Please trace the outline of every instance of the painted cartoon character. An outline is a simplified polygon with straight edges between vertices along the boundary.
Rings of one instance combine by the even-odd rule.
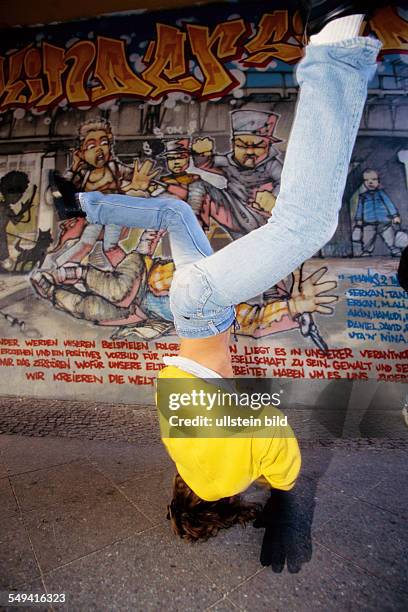
[[[160,180],[166,187],[166,191],[189,203],[192,208],[196,213],[200,221],[203,222],[201,214],[203,199],[206,193],[206,185],[212,186],[219,189],[227,187],[227,180],[222,176],[199,167],[194,166],[191,151],[191,143],[189,138],[181,138],[164,142],[164,150],[159,157],[164,158],[166,163],[168,173],[161,176]]]
[[[110,123],[102,118],[83,123],[79,129],[79,145],[74,153],[71,168],[63,175],[74,184],[78,191],[99,191],[105,193],[119,193],[123,191],[124,183],[129,182],[134,170],[116,159],[114,152],[114,139]],[[115,225],[102,226],[95,224],[86,224],[81,218],[74,223],[68,223],[68,227],[62,226],[62,231],[59,242],[53,254],[54,261],[58,267],[70,262],[80,262],[91,252],[98,240],[102,239],[104,253],[111,264],[115,264],[126,255],[119,245],[119,241],[127,235],[127,230]],[[68,237],[77,241],[72,246],[66,248]],[[65,237],[65,229],[69,230],[69,235]]]
[[[398,209],[381,186],[379,173],[372,169],[366,169],[363,174],[363,183],[365,190],[359,197],[352,237],[355,256],[371,256],[374,250],[377,237],[381,237],[391,253],[392,257],[399,257],[401,253],[400,243],[405,233],[401,231],[400,226],[401,221]]]
[[[146,339],[151,339],[173,331],[173,319],[169,308],[168,291],[162,289],[163,279],[173,274],[174,266],[172,262],[159,259],[151,260],[134,250],[126,255],[112,271],[99,269],[91,265],[71,264],[52,271],[37,271],[31,277],[32,286],[41,297],[47,299],[57,308],[77,318],[86,320],[98,325],[120,327],[127,330],[130,325],[133,334]]]
[[[210,218],[214,219],[235,238],[263,225],[269,217],[279,190],[282,167],[278,150],[273,146],[280,141],[274,134],[275,129],[279,116],[272,112],[249,110],[236,110],[231,113],[232,133],[232,151],[224,156],[214,153],[214,141],[210,138],[197,138],[192,145],[194,165],[224,176],[227,180],[226,189],[220,189],[207,183],[205,191],[202,195],[201,215],[205,225],[209,225]]]
[[[190,142],[188,138],[183,138],[176,140],[164,141],[164,149],[159,157],[164,158],[168,172],[161,176],[161,180],[167,186],[167,191],[186,201],[188,200],[188,188],[191,183],[197,180],[198,176],[190,174],[188,170],[190,163]]]
[[[22,202],[20,208],[19,212],[15,212],[12,207],[15,204],[20,200],[27,189],[29,185],[29,179],[25,172],[13,170],[4,175],[0,180],[0,270],[9,269],[12,262],[7,265],[10,256],[7,227],[10,222],[16,225],[20,223],[29,223],[31,220],[31,210],[37,189],[35,185],[28,199]]]
[[[118,338],[134,334],[139,337],[151,339],[173,332],[173,319],[169,306],[168,294],[174,270],[174,262],[142,257],[137,251],[131,251],[117,266],[114,271],[102,270],[89,265],[69,265],[52,272],[38,271],[31,276],[32,286],[40,296],[50,301],[58,308],[76,317],[104,326],[120,326],[114,336]],[[336,281],[321,281],[328,268],[322,267],[305,277],[302,267],[292,275],[292,286],[290,290],[278,292],[268,302],[261,305],[242,303],[237,306],[238,333],[256,338],[296,329],[312,340],[321,348],[325,346],[312,319],[314,313],[329,315],[333,313],[332,305],[338,298],[330,293],[336,288]],[[305,334],[302,326],[307,314],[309,324]],[[83,287],[78,289],[79,282]]]

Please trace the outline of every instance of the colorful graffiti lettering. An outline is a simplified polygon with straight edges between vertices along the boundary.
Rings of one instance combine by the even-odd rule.
[[[38,47],[31,44],[0,58],[0,111],[18,107],[44,109],[55,107],[64,97],[70,105],[97,104],[115,97],[157,98],[172,92],[181,92],[192,95],[201,100],[216,98],[225,95],[237,86],[238,82],[229,63],[233,60],[239,61],[243,67],[263,67],[275,59],[290,63],[298,62],[302,53],[302,33],[298,15],[289,15],[287,11],[279,10],[262,15],[253,34],[250,23],[241,18],[221,22],[211,31],[209,26],[188,24],[184,28],[156,23],[156,39],[149,43],[143,58],[145,67],[137,73],[129,61],[124,41],[99,35],[95,40],[79,40],[67,49],[43,41]],[[394,10],[388,6],[371,21],[371,28],[383,44],[383,53],[408,52],[407,22]],[[200,77],[190,73],[190,61],[197,67]]]

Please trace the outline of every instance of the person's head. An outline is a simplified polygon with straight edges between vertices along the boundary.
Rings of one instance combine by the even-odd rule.
[[[95,168],[102,168],[112,157],[113,135],[110,123],[102,119],[87,121],[81,125],[79,131],[79,155],[86,163]]]
[[[174,478],[173,489],[173,497],[168,509],[167,517],[171,522],[174,533],[190,542],[205,540],[216,535],[220,529],[226,529],[236,524],[244,525],[248,522],[255,519],[259,511],[259,505],[242,502],[239,495],[224,498],[214,501],[206,501],[199,497],[194,492],[185,482],[178,473]]]
[[[380,180],[378,172],[372,169],[366,169],[363,173],[363,180],[365,188],[369,191],[372,191],[378,189],[380,184]]]
[[[5,200],[9,204],[14,204],[20,199],[27,188],[29,184],[29,180],[27,174],[21,171],[10,171],[0,179],[0,190]]]
[[[167,154],[166,160],[167,166],[170,172],[175,175],[182,174],[185,172],[189,165],[189,152],[183,152],[177,153]]]

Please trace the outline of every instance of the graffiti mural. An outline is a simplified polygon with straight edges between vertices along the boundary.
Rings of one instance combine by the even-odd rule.
[[[302,56],[302,27],[294,3],[269,2],[230,4],[159,13],[127,14],[6,32],[0,46],[0,377],[7,377],[8,367],[22,368],[19,392],[46,394],[44,383],[59,382],[58,393],[69,398],[70,382],[78,383],[85,394],[90,382],[107,386],[107,399],[115,397],[115,384],[151,386],[149,370],[159,369],[162,352],[175,352],[177,344],[167,295],[174,270],[168,237],[164,232],[91,224],[81,218],[58,223],[52,208],[48,172],[56,168],[80,190],[154,197],[167,193],[189,202],[215,251],[267,222],[275,206],[297,95],[296,64]],[[408,97],[408,12],[400,7],[385,7],[365,26],[383,42],[378,74],[372,82],[352,159],[337,230],[331,241],[305,265],[260,296],[237,306],[238,338],[233,348],[237,375],[305,376],[319,364],[301,364],[306,350],[315,351],[316,361],[339,347],[352,351],[344,362],[344,376],[354,351],[369,350],[372,345],[394,350],[408,341],[407,321],[403,313],[408,297],[396,287],[395,271],[401,251],[408,243]],[[123,369],[140,369],[132,381],[117,372]],[[397,368],[386,375],[405,377]],[[366,370],[355,369],[354,376],[364,377]],[[336,377],[326,362],[327,377]]]
[[[9,170],[0,178],[0,270],[27,272],[37,263],[42,264],[48,248],[52,243],[51,234],[39,230],[39,234],[36,238],[34,230],[34,218],[35,200],[37,189],[35,184],[30,186],[30,181],[26,172],[19,170]],[[31,244],[31,248],[22,247],[22,242]]]

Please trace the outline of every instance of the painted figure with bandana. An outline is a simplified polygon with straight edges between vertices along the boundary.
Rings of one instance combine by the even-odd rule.
[[[202,204],[200,213],[205,225],[209,225],[211,218],[228,231],[232,238],[236,238],[249,232],[266,223],[274,206],[276,197],[279,191],[282,166],[279,156],[279,152],[274,145],[281,141],[274,134],[279,116],[275,113],[247,109],[231,112],[232,138],[232,150],[223,156],[214,152],[214,141],[210,138],[197,138],[192,145],[192,151],[195,166],[223,175],[227,182],[224,190],[205,183],[202,189]]]

